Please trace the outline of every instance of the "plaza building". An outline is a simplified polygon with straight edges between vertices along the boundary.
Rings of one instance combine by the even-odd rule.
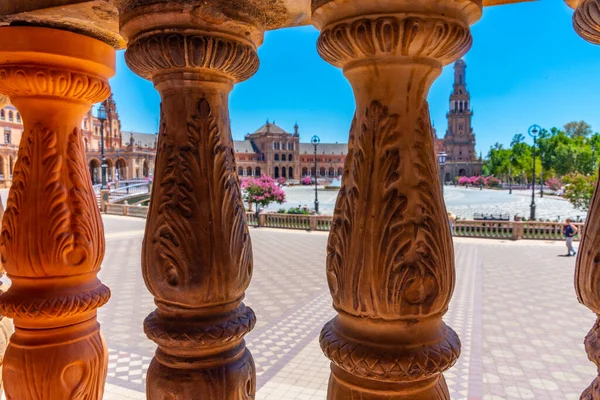
[[[467,89],[466,76],[466,64],[464,60],[460,59],[454,64],[454,82],[452,94],[450,96],[450,106],[447,115],[448,127],[445,135],[443,139],[436,138],[436,154],[443,152],[447,153],[447,160],[444,169],[444,178],[446,182],[452,181],[455,177],[462,176],[476,176],[481,174],[483,163],[481,157],[478,158],[475,148],[476,140],[472,125],[473,111],[471,107],[471,96]]]
[[[106,119],[104,123],[104,143],[107,166],[107,182],[150,178],[153,174],[155,162],[158,135],[145,133],[122,131],[116,103],[112,95],[102,103],[106,109]],[[23,131],[23,125],[20,114],[14,105],[9,104],[0,109],[0,130],[3,134],[3,140],[0,144],[0,187],[10,187],[12,180],[12,174],[17,157],[18,147]],[[87,162],[92,180],[95,185],[101,183],[101,122],[90,109],[83,119],[81,128]]]
[[[299,125],[295,124],[293,133],[287,132],[273,122],[268,122],[252,133],[246,135],[244,140],[234,142],[238,175],[243,177],[252,176],[260,176],[264,174],[273,178],[282,178],[298,180],[308,176],[316,176],[321,179],[331,180],[342,175],[345,160],[349,146],[345,143],[320,143],[317,147],[317,164],[315,172],[315,153],[313,144],[300,142]]]

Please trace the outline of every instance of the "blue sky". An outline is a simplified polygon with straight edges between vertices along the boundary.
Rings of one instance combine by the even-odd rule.
[[[486,8],[482,19],[472,29],[475,44],[465,58],[468,65],[467,80],[475,113],[473,126],[477,139],[477,149],[485,154],[496,141],[507,145],[515,133],[526,133],[529,126],[535,123],[545,127],[561,126],[572,120],[586,120],[596,131],[600,131],[600,47],[587,43],[574,32],[571,21],[572,11],[560,0],[546,0],[532,3]],[[259,128],[268,118],[290,132],[295,122],[299,123],[302,142],[317,134],[323,142],[346,142],[355,107],[352,91],[341,71],[323,61],[316,52],[317,30],[311,26],[268,32],[259,53],[261,64],[259,72],[249,80],[236,86],[230,98],[231,123],[234,139],[242,139],[245,134]],[[160,99],[152,84],[134,75],[125,65],[123,53],[119,51],[117,75],[111,82],[124,130],[157,132]],[[446,130],[446,113],[453,80],[452,66],[448,66],[433,86],[429,96],[431,115],[440,137]]]

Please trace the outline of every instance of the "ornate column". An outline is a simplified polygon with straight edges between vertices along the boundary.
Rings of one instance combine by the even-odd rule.
[[[372,400],[395,399],[417,400],[450,399],[442,373],[454,364],[460,354],[460,342],[456,333],[442,321],[453,292],[455,278],[453,246],[440,184],[432,130],[426,98],[431,84],[440,75],[443,65],[451,63],[466,53],[471,44],[470,25],[482,16],[481,2],[474,0],[372,1],[312,0],[313,22],[321,31],[317,49],[325,60],[343,69],[353,88],[356,100],[356,115],[350,132],[349,149],[328,244],[327,275],[337,317],[324,326],[320,340],[325,355],[332,361],[328,398],[334,400],[351,399]]]
[[[108,45],[90,37],[59,30],[34,27],[0,27],[0,92],[8,95],[23,117],[24,128],[0,237],[1,261],[12,282],[10,289],[0,296],[0,314],[13,318],[15,326],[4,360],[3,375],[7,400],[102,399],[107,368],[108,354],[96,318],[96,310],[108,301],[111,292],[97,278],[105,248],[103,227],[87,168],[80,127],[82,118],[93,104],[106,98],[110,93],[108,78],[114,75],[115,51]]]
[[[585,348],[589,359],[600,369],[600,190],[597,184],[588,214],[579,250],[575,274],[575,283],[577,295],[580,302],[590,309],[597,315],[598,319],[585,339]],[[600,44],[600,0],[567,0],[568,4],[576,10],[573,16],[573,25],[576,32],[587,41],[596,44]],[[600,376],[596,376],[592,383],[581,395],[581,399],[590,400],[600,398]]]
[[[147,399],[188,399],[197,398],[239,400],[255,398],[255,365],[243,338],[255,325],[255,314],[242,301],[253,272],[251,244],[236,170],[228,109],[228,96],[234,84],[252,76],[258,68],[257,47],[262,39],[262,31],[253,23],[237,22],[220,14],[215,3],[182,12],[181,5],[168,3],[142,7],[123,13],[122,31],[130,40],[125,60],[133,71],[154,83],[162,98],[160,130],[153,189],[142,252],[142,270],[147,287],[155,297],[157,309],[146,318],[144,328],[147,336],[159,345],[147,375]]]

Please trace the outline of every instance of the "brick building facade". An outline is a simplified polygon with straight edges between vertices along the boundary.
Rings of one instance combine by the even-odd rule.
[[[259,176],[263,174],[275,178],[280,177],[293,180],[299,180],[307,176],[315,176],[315,159],[314,146],[309,143],[301,143],[298,124],[294,125],[294,133],[289,133],[274,123],[268,122],[253,133],[246,135],[244,141],[234,141],[238,171],[239,176]],[[348,149],[347,144],[329,143],[320,143],[317,148],[317,166],[316,177],[331,180],[342,175],[345,160]]]

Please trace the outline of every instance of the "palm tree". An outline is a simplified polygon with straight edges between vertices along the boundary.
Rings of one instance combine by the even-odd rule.
[[[525,137],[523,134],[519,133],[517,134],[515,134],[511,142],[511,147],[519,144],[524,142],[525,141]]]

